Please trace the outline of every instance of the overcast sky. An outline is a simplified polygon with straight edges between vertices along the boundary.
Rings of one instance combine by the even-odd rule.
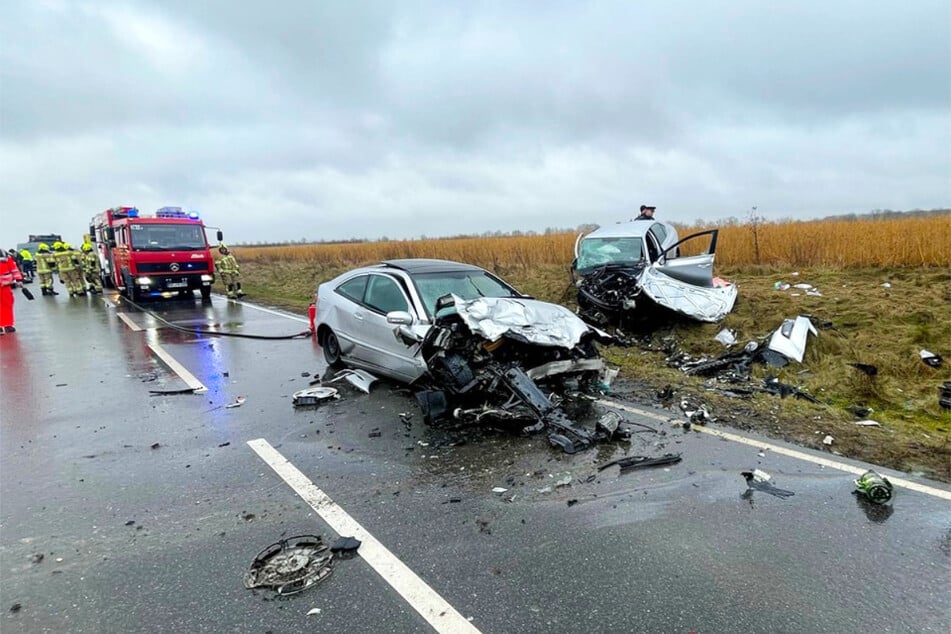
[[[389,236],[395,238],[567,227],[633,217],[642,201],[657,205],[659,218],[680,222],[747,215],[753,205],[766,218],[807,218],[882,208],[899,209],[951,207],[951,4],[946,0],[801,2],[758,0],[655,2],[473,2],[166,0],[159,2],[3,0],[0,12],[0,236],[6,248],[36,232],[60,232],[75,244],[96,212],[117,205],[134,205],[147,212],[168,204],[199,210],[209,224],[222,227],[229,242]]]

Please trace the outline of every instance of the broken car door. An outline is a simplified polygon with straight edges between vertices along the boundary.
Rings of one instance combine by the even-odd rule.
[[[415,347],[408,347],[396,337],[393,324],[387,322],[386,314],[396,311],[405,311],[418,320],[416,312],[397,280],[388,275],[370,274],[364,298],[365,308],[359,328],[360,336],[366,351],[364,361],[378,367],[385,368],[391,373],[396,373],[410,382],[419,375],[422,364],[415,353]]]
[[[669,247],[643,271],[640,281],[643,292],[657,304],[701,321],[713,322],[718,321],[731,311],[737,295],[736,285],[719,281],[714,284],[713,265],[718,234],[718,228],[690,235]],[[702,248],[707,247],[698,253],[698,247]]]

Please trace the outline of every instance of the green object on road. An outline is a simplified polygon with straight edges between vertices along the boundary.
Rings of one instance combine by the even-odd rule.
[[[857,490],[863,494],[871,501],[878,504],[884,504],[890,501],[893,493],[893,486],[887,478],[872,470],[868,470],[861,477],[854,481]]]

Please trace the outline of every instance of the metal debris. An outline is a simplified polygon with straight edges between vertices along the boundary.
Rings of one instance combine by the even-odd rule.
[[[249,589],[260,588],[269,588],[275,590],[280,596],[299,592],[312,586],[327,578],[332,572],[332,554],[319,536],[311,535],[299,535],[282,540],[265,548],[254,558],[244,580],[245,587]]]
[[[924,349],[919,351],[920,360],[930,367],[935,368],[941,367],[943,360],[941,356]]]
[[[859,478],[854,481],[856,491],[864,495],[867,499],[876,504],[885,504],[891,500],[893,493],[893,486],[887,478],[872,470],[868,470]]]
[[[379,379],[377,377],[363,370],[357,369],[345,369],[336,373],[332,379],[322,382],[325,384],[333,383],[342,379],[345,379],[355,387],[365,393],[369,393],[371,385]]]
[[[237,396],[234,402],[229,403],[224,406],[227,409],[239,407],[245,403],[247,397],[241,396]]]
[[[741,497],[749,500],[752,504],[752,491],[755,490],[783,499],[793,496],[794,492],[776,487],[770,482],[771,477],[768,473],[758,470],[748,472],[741,472],[747,483],[747,490]]]
[[[680,453],[675,454],[668,453],[658,457],[640,456],[628,456],[608,462],[598,466],[598,472],[615,465],[619,466],[622,474],[637,469],[658,466],[665,466],[678,463],[682,460]]]

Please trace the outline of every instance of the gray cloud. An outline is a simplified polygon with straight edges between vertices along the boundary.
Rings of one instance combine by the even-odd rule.
[[[676,222],[743,214],[752,204],[771,217],[806,217],[876,208],[936,207],[951,204],[951,7],[944,2],[864,3],[625,3],[368,3],[105,2],[25,1],[4,3],[0,16],[0,206],[17,212],[3,230],[8,243],[41,230],[81,233],[89,216],[110,205],[135,204],[146,210],[173,203],[201,209],[213,224],[226,225],[231,241],[390,235],[396,237],[568,226],[625,218],[644,199]],[[51,226],[34,227],[41,214]]]

